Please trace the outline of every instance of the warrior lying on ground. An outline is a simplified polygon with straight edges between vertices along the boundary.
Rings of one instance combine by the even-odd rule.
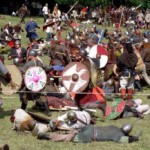
[[[130,143],[138,141],[140,136],[142,135],[142,134],[141,130],[137,135],[133,136],[128,134],[132,131],[132,125],[130,124],[125,124],[120,128],[112,125],[110,126],[103,126],[87,125],[80,130],[79,131],[73,130],[71,130],[71,132],[67,134],[48,133],[42,133],[38,135],[38,139],[43,139],[57,142],[59,141],[63,141],[67,142],[69,141],[81,143],[88,143],[94,141],[113,141],[119,143]]]

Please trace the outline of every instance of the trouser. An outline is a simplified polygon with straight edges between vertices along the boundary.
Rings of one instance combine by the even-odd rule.
[[[125,105],[124,111],[122,115],[124,115],[121,117],[125,118],[132,117],[142,118],[142,117],[141,113],[136,110],[136,107],[132,107],[127,105]]]
[[[85,109],[88,108],[100,108],[98,109],[102,110],[104,116],[105,114],[105,112],[106,104],[102,103],[99,102],[101,101],[97,101],[93,102],[89,102],[84,104],[81,104],[81,108]]]
[[[23,87],[22,90],[20,90],[19,94],[20,100],[22,104],[21,105],[21,109],[25,110],[27,106],[28,102],[28,100],[35,100],[35,102],[38,98],[39,100],[39,94],[37,93],[32,93],[32,91],[28,92],[30,91],[25,87]]]
[[[53,141],[55,142],[58,142],[63,141],[64,142],[68,142],[73,140],[77,132],[76,130],[71,130],[70,133],[62,134],[60,134],[52,132],[50,134],[46,133],[39,133],[38,135],[38,139],[45,140],[43,139]]]
[[[48,14],[43,14],[44,19],[44,23],[45,23],[48,17]]]
[[[25,13],[22,17],[20,22],[23,23],[25,23],[25,19],[26,15]]]
[[[146,71],[146,67],[145,66],[142,70],[141,74],[144,79],[149,86],[150,86],[150,80],[149,76],[148,76]]]
[[[142,100],[141,99],[137,99],[135,100],[134,101],[136,105],[137,105],[136,110],[141,113],[144,114],[149,114],[150,112],[150,106],[146,104],[143,104],[142,106]]]
[[[127,77],[121,76],[120,79],[120,83],[121,89],[127,89],[125,88],[130,89],[134,89],[134,81],[135,81],[134,77]]]

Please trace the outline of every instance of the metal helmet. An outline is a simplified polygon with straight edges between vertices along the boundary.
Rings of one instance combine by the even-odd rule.
[[[77,120],[77,116],[75,112],[71,111],[67,113],[67,117],[69,121],[76,121]]]
[[[129,35],[129,32],[127,31],[126,30],[125,35]]]
[[[15,43],[17,46],[19,44],[20,46],[21,42],[20,40],[16,40]]]
[[[79,32],[81,30],[78,28],[76,28],[76,31]]]
[[[150,41],[146,38],[144,38],[143,41],[143,43],[148,43]]]
[[[69,34],[66,36],[66,40],[69,41],[70,41],[71,38]]]
[[[83,48],[81,48],[79,52],[81,53],[79,54],[83,57],[86,57],[87,55],[87,51]]]
[[[33,50],[30,50],[28,55],[31,56],[37,57],[35,56],[37,56],[37,52],[36,51],[32,49]]]
[[[132,131],[133,125],[129,123],[125,124],[124,124],[121,129],[122,129],[122,131],[126,134],[128,134]]]
[[[18,65],[20,62],[19,58],[14,58],[13,63],[16,65]]]
[[[74,39],[71,39],[70,42],[72,45],[75,45],[76,43]]]
[[[42,56],[43,53],[42,50],[38,50],[40,51],[37,51],[37,55],[40,56]]]

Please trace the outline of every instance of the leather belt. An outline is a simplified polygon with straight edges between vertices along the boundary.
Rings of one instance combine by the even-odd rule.
[[[97,126],[94,126],[93,129],[93,139],[92,137],[93,141],[97,141],[98,131],[98,130]]]

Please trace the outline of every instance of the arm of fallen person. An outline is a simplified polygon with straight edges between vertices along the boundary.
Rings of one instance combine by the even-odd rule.
[[[115,64],[113,68],[113,71],[116,76],[120,76],[119,75],[117,72],[117,65]]]

